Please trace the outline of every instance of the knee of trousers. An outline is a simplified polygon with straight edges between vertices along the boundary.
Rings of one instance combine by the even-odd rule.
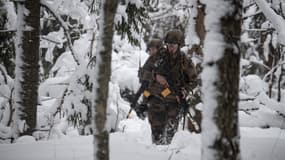
[[[150,105],[148,112],[149,121],[152,127],[153,126],[165,126],[167,122],[167,114],[165,106],[161,104],[156,104],[154,105]]]

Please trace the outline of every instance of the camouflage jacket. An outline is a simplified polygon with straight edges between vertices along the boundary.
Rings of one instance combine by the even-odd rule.
[[[153,74],[154,76],[153,72],[154,74],[155,63],[158,59],[160,57],[160,53],[163,53],[165,49],[163,48],[161,49],[160,49],[156,55],[149,56],[148,58],[144,64],[142,68],[140,68],[139,73],[139,78],[140,82],[145,81],[147,81],[149,83],[153,81],[154,79]]]
[[[176,97],[179,93],[177,92],[181,91],[181,87],[182,88],[186,89],[186,91],[189,91],[195,87],[197,83],[196,82],[197,75],[196,72],[194,65],[191,60],[191,59],[186,57],[186,56],[183,52],[179,51],[173,56],[165,50],[163,52],[158,55],[160,56],[156,58],[156,62],[154,64],[153,74],[158,74],[164,76],[170,86],[169,88],[171,92],[170,94],[165,97],[160,95],[165,89],[165,87],[161,85],[157,82],[155,80],[150,83],[148,89],[150,91],[151,95],[154,95],[162,98],[166,101],[167,101],[171,102],[176,101]]]

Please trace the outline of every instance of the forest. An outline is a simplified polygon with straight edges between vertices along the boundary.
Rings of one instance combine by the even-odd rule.
[[[129,160],[133,159],[178,160],[190,159],[215,160],[283,160],[285,156],[285,73],[285,0],[119,0],[0,0],[0,153],[3,160],[22,159],[60,159]],[[166,34],[172,30],[180,30],[183,34],[183,44],[180,49],[185,56],[193,62],[197,75],[194,88],[187,92],[187,110],[179,121],[179,126],[170,145],[157,145],[152,143],[151,127],[149,123],[149,116],[142,118],[131,105],[135,96],[142,84],[138,76],[140,70],[149,57],[149,43],[154,37],[163,40],[163,47],[167,49]],[[137,105],[143,103],[143,96],[139,95]]]

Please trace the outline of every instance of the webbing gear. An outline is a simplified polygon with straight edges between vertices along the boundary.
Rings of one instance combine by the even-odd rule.
[[[161,94],[163,97],[167,97],[171,92],[169,88],[165,88],[161,93]]]
[[[146,89],[143,93],[144,97],[148,98],[150,96],[150,92],[147,90]]]

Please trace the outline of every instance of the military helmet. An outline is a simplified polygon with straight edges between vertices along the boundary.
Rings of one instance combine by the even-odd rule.
[[[183,46],[185,43],[184,38],[184,34],[179,30],[172,30],[168,32],[167,32],[166,36],[164,38],[164,42],[167,43],[171,43],[180,44],[178,45]]]
[[[154,47],[158,48],[159,49],[163,47],[163,41],[161,39],[157,38],[152,38],[147,45],[147,49],[149,50],[149,48]]]

